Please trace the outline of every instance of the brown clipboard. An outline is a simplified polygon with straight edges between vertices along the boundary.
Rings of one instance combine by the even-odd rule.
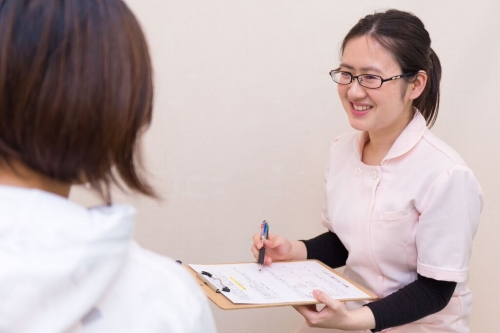
[[[257,308],[276,307],[300,305],[318,304],[321,303],[317,301],[307,302],[280,303],[264,304],[235,304],[233,303],[221,293],[216,293],[199,278],[197,272],[187,265],[184,265],[186,268],[194,278],[205,294],[208,298],[220,308],[224,310],[250,309]],[[368,298],[345,299],[341,300],[343,302],[348,301],[371,300],[375,300],[379,298],[376,295],[354,282],[341,275],[331,268],[320,261],[310,259],[309,261],[314,261],[316,262],[337,276],[347,281],[358,288],[369,296]],[[280,263],[286,263],[285,261]]]

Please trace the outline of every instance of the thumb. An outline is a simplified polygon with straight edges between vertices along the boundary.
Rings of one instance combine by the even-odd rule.
[[[320,302],[324,304],[328,307],[333,309],[337,308],[340,304],[341,303],[337,300],[333,299],[330,297],[325,293],[319,290],[313,290],[313,297]]]

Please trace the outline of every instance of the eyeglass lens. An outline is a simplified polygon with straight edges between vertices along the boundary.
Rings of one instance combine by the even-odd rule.
[[[368,74],[364,74],[357,77],[359,84],[365,87],[370,88],[379,88],[382,84],[382,78],[378,76]],[[351,83],[353,79],[352,73],[344,72],[331,72],[332,79],[336,82],[340,84],[346,85]]]

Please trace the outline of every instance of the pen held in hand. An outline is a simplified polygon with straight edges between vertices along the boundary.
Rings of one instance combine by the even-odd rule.
[[[269,227],[268,223],[265,219],[261,224],[261,235],[262,247],[259,251],[259,255],[257,263],[258,263],[259,267],[259,271],[261,270],[264,264],[265,252],[264,240],[269,238],[268,237],[269,231]]]
[[[262,268],[264,263],[265,251],[265,247],[263,246],[259,251],[258,263],[259,265],[259,272]]]

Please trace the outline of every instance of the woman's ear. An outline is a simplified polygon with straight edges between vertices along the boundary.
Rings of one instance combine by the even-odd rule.
[[[409,97],[410,100],[414,100],[418,98],[422,93],[423,92],[427,82],[428,77],[426,72],[422,70],[420,71],[419,71],[413,82],[412,82],[410,86]]]

